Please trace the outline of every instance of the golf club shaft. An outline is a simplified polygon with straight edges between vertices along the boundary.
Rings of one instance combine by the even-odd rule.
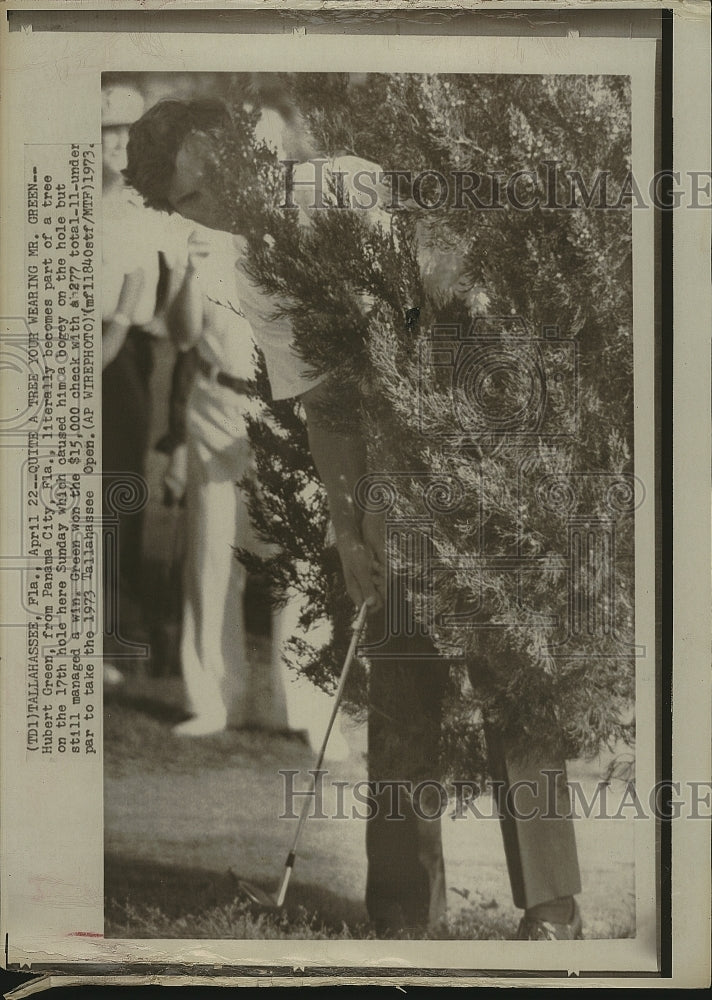
[[[350,668],[354,658],[359,639],[365,623],[368,607],[365,601],[361,606],[359,613],[353,628],[353,633],[340,676],[328,725],[321,746],[314,769],[315,779],[322,766],[329,739],[343,695]],[[290,851],[288,855],[282,880],[276,900],[277,907],[282,907],[296,857],[296,850],[308,813],[310,801],[309,795],[305,795],[297,827]]]

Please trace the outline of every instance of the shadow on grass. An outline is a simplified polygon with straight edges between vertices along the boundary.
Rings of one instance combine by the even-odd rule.
[[[293,881],[283,911],[263,914],[247,901],[239,887],[239,880],[249,874],[228,870],[221,872],[175,866],[108,853],[105,857],[105,937],[110,938],[242,938],[285,937],[318,938],[369,937],[365,908],[316,885]],[[256,885],[268,892],[274,891],[276,885],[257,880]]]
[[[376,935],[369,925],[363,905],[342,898],[318,885],[293,882],[285,905],[280,911],[264,911],[249,902],[239,888],[241,874],[229,869],[222,873],[150,862],[109,853],[105,859],[105,937],[112,939],[254,940],[258,939],[351,940],[373,939]],[[506,940],[515,937],[516,923],[505,915],[493,914],[485,907],[473,905],[446,919],[436,929],[414,935],[403,933],[392,937],[419,940]],[[268,892],[274,891],[275,884],[262,881],[253,883]]]
[[[125,692],[121,690],[108,694],[105,698],[105,704],[115,708],[119,706],[130,711],[137,712],[158,722],[173,726],[188,717],[188,713],[179,704],[169,702],[161,698],[142,693]]]
[[[223,771],[231,768],[239,770],[259,765],[260,769],[272,775],[278,767],[292,767],[305,770],[313,764],[313,754],[302,731],[278,732],[244,729],[223,731],[198,739],[175,736],[171,726],[187,717],[171,691],[153,693],[128,684],[126,689],[113,692],[104,700],[104,734],[105,774],[112,776],[152,772],[197,774],[204,770]]]

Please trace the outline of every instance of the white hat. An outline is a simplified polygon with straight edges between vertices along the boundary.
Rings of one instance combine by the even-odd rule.
[[[286,155],[284,144],[284,134],[287,127],[285,120],[277,111],[271,108],[263,108],[255,127],[255,138],[257,142],[263,142],[276,154],[279,159],[284,159]]]
[[[144,99],[136,89],[123,85],[116,85],[102,89],[102,127],[128,125],[140,118],[144,110]]]

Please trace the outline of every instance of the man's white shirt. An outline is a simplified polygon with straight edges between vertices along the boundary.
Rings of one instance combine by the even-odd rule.
[[[178,224],[182,233],[183,267],[187,258],[187,242],[191,233],[196,232],[210,247],[210,253],[196,264],[199,284],[205,296],[206,315],[202,338],[198,346],[199,354],[211,365],[232,376],[250,379],[254,372],[254,344],[264,354],[273,400],[297,397],[318,385],[325,376],[316,376],[295,350],[291,321],[284,311],[286,303],[265,293],[252,279],[247,270],[247,243],[246,238],[208,229],[182,218]],[[343,189],[351,199],[363,198],[353,181],[360,171],[379,176],[380,167],[358,157],[348,155],[325,161],[307,161],[295,167],[294,178],[304,184],[295,187],[294,198],[303,225],[309,225],[314,214],[309,186],[315,170],[320,170],[324,181],[324,201],[329,207],[323,210],[337,210],[329,182],[331,175],[341,171],[344,180]],[[384,208],[384,201],[391,193],[381,184],[375,208],[363,211],[370,224],[384,227],[390,225],[390,217]]]

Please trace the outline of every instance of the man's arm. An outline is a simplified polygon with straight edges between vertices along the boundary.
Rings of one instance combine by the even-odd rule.
[[[102,323],[102,369],[106,368],[116,357],[123,346],[128,331],[132,323],[134,313],[144,286],[144,274],[141,268],[125,275],[116,310],[113,315]]]
[[[366,600],[374,609],[382,606],[382,565],[377,548],[364,537],[363,512],[359,510],[354,500],[355,486],[366,471],[366,451],[364,439],[358,434],[348,435],[336,432],[325,426],[321,410],[328,398],[329,382],[321,384],[300,397],[306,412],[310,450],[318,472],[326,490],[330,514],[336,537],[336,544],[341,559],[347,591],[358,607]]]
[[[179,289],[169,308],[169,327],[175,344],[179,350],[187,351],[199,341],[203,333],[204,311],[204,298],[198,275],[199,262],[209,256],[211,246],[194,232],[188,240],[188,260]],[[176,266],[176,272],[180,273],[180,268]]]

